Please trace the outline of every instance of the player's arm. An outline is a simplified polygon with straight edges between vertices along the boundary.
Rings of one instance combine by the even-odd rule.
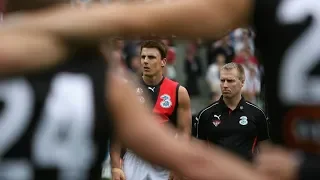
[[[191,135],[192,117],[191,111],[190,98],[188,92],[185,87],[181,86],[179,86],[178,93],[178,99],[177,118],[177,126],[180,134],[181,132],[183,135],[184,136],[189,138]]]
[[[124,171],[123,173],[121,162],[121,151],[122,147],[120,139],[118,138],[116,134],[115,134],[112,139],[111,141],[110,154],[112,171],[112,179],[117,180],[124,180],[125,178]]]
[[[112,137],[110,149],[111,164],[112,168],[117,168],[121,169],[122,168],[121,165],[121,146],[122,148],[120,140],[118,138],[114,137],[113,139]]]
[[[10,31],[0,30],[0,76],[10,75],[18,73],[31,71],[41,69],[45,69],[50,67],[64,60],[68,52],[68,51],[64,43],[55,37],[48,33],[39,32],[19,31]]]
[[[191,137],[192,116],[191,111],[190,98],[188,92],[185,87],[181,86],[179,86],[178,89],[178,99],[177,118],[178,138],[181,139],[181,135],[183,139],[190,139]],[[174,172],[171,172],[170,175],[169,180],[182,179],[183,179],[181,176]]]
[[[65,7],[59,10],[43,12],[38,12],[27,17],[27,20],[15,27],[18,28],[28,28],[42,30],[47,30],[58,34],[65,38],[90,41],[94,39],[99,39],[104,36],[110,36],[117,35],[126,37],[130,37],[140,35],[150,35],[151,33],[159,35],[170,35],[175,34],[182,38],[196,38],[200,37],[215,38],[219,38],[227,32],[235,28],[248,25],[252,14],[254,5],[253,0],[183,0],[171,2],[157,1],[147,3],[138,2],[136,3],[113,3],[106,6],[98,5],[94,5],[85,12]]]
[[[109,75],[107,90],[107,102],[115,120],[114,125],[116,131],[121,139],[121,142],[127,147],[135,151],[140,156],[145,159],[184,175],[193,179],[201,179],[205,180],[220,179],[228,179],[236,180],[235,177],[239,180],[247,180],[264,179],[255,172],[251,166],[222,150],[217,147],[215,149],[211,149],[196,140],[190,142],[190,140],[179,140],[172,138],[173,130],[163,126],[159,125],[152,115],[150,111],[147,110],[145,106],[140,105],[133,89],[128,83],[125,83],[115,76]],[[228,170],[232,168],[232,173]]]
[[[299,180],[307,180],[320,179],[320,167],[319,165],[320,157],[318,154],[302,153],[295,153],[285,148],[269,144],[265,144],[261,149],[261,152],[256,159],[255,157],[256,162],[257,170],[261,172],[272,176],[276,179]]]

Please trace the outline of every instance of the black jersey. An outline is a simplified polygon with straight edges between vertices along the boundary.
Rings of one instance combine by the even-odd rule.
[[[320,75],[320,12],[320,0],[255,0],[254,23],[257,35],[256,47],[260,49],[266,72],[265,79],[267,91],[267,99],[269,115],[273,128],[273,138],[276,142],[285,143],[291,147],[297,147],[309,151],[318,151],[319,149],[320,127]]]
[[[100,179],[101,175],[101,166],[106,154],[107,146],[107,141],[109,136],[108,125],[105,114],[106,109],[104,101],[105,65],[103,58],[98,55],[97,51],[87,50],[81,50],[79,55],[77,52],[69,61],[46,72],[36,73],[30,75],[0,80],[0,99],[1,103],[0,120],[0,179],[7,180],[30,180],[34,179],[59,180],[75,180]]]

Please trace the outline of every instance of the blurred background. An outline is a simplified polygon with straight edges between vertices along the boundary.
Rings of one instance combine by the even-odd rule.
[[[178,82],[182,85],[186,87],[191,98],[192,113],[195,115],[202,109],[219,98],[221,94],[219,85],[220,83],[219,74],[219,70],[225,63],[234,62],[242,64],[245,69],[246,77],[245,85],[243,89],[243,96],[250,101],[265,109],[264,102],[264,84],[262,80],[264,74],[263,67],[260,62],[259,54],[254,45],[255,33],[251,28],[240,28],[236,29],[220,39],[209,40],[207,39],[200,39],[193,41],[188,41],[178,40],[174,38],[161,39],[169,48],[167,58],[167,65],[165,71],[166,76]],[[114,38],[101,43],[101,50],[105,57],[112,57],[112,61],[117,64],[122,66],[123,70],[127,70],[138,76],[141,76],[140,65],[140,40],[125,40]],[[71,0],[70,5],[81,10],[90,6],[91,0]],[[105,163],[105,169],[103,175],[104,178],[110,178],[110,173],[109,158]],[[151,1],[149,0],[96,0],[107,5],[112,2],[119,1]],[[4,4],[5,0],[0,0],[0,24],[3,20]]]
[[[263,66],[259,63],[259,59],[256,54],[254,46],[254,32],[250,29],[237,29],[221,39],[215,40],[210,40],[184,41],[172,39],[162,39],[163,42],[168,45],[169,49],[167,57],[167,65],[165,71],[166,76],[177,81],[182,85],[186,87],[191,98],[192,106],[192,112],[195,113],[220,97],[220,87],[219,70],[225,63],[234,62],[242,64],[245,69],[246,75],[246,82],[243,91],[243,95],[248,100],[259,105],[262,109],[264,104],[262,95],[263,85],[261,82],[263,75]],[[140,75],[140,59],[139,55],[140,51],[139,41],[124,41],[116,38],[113,43],[115,48],[112,52],[112,57],[126,69],[134,73],[138,76]]]
[[[191,97],[192,109],[193,115],[203,108],[220,97],[219,78],[219,68],[229,62],[237,62],[244,66],[246,73],[246,82],[243,91],[243,95],[250,101],[256,104],[262,108],[264,108],[263,84],[262,80],[263,74],[263,67],[259,62],[259,56],[254,44],[255,33],[251,28],[244,29],[240,28],[231,32],[221,39],[210,40],[200,39],[193,41],[188,41],[176,40],[175,38],[163,39],[163,42],[168,45],[169,49],[167,59],[167,66],[165,72],[167,77],[177,81],[182,85],[186,87]],[[112,56],[116,64],[120,63],[124,70],[128,70],[140,76],[140,65],[139,52],[140,54],[139,40],[129,40],[113,39],[111,44],[113,47],[110,53],[110,41],[101,42],[101,50],[106,57]],[[107,5],[112,2],[121,1],[152,1],[150,0],[70,0],[71,5],[82,10],[89,6],[91,2],[95,1],[103,3]],[[5,0],[0,0],[0,22],[3,21],[4,4]]]

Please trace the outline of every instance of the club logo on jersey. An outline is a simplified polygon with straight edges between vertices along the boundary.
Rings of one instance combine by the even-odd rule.
[[[215,127],[216,127],[222,122],[219,120],[213,120],[212,122]]]
[[[220,117],[222,116],[220,115],[214,115],[213,117],[218,119],[214,119],[212,122],[215,127],[217,127],[221,122]]]
[[[160,98],[161,99],[163,100],[160,102],[160,106],[163,108],[170,108],[172,105],[171,97],[167,94],[163,94],[165,95],[161,95]]]
[[[240,119],[239,124],[244,126],[245,125],[249,124],[248,123],[247,116],[241,116]]]

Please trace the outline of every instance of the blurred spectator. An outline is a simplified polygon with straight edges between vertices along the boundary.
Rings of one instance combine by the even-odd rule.
[[[228,35],[227,35],[220,40],[212,44],[211,48],[208,51],[208,65],[212,64],[218,54],[223,54],[226,58],[226,63],[231,62],[234,57],[234,50],[232,46],[232,44],[230,40],[230,36]]]
[[[176,52],[174,47],[173,47],[171,42],[167,39],[161,41],[166,45],[167,45],[168,49],[167,56],[167,61],[166,68],[164,73],[169,79],[176,80],[176,70],[174,66],[174,65],[176,58]]]
[[[113,39],[111,40],[106,40],[101,43],[101,52],[106,60],[108,60],[108,65],[109,63],[110,67],[117,68],[123,73],[126,71],[127,67],[124,62],[123,47],[123,40]]]
[[[257,64],[259,64],[257,59],[252,53],[250,49],[249,44],[244,44],[243,48],[237,52],[236,56],[233,60],[233,62],[238,63],[243,65],[247,63],[253,64],[257,66],[259,65]]]
[[[206,76],[206,80],[210,88],[211,92],[211,99],[213,102],[219,99],[221,95],[220,84],[220,76],[219,78],[220,72],[220,68],[225,64],[226,60],[226,59],[225,55],[221,54],[218,54],[216,57],[216,61],[209,66],[208,69]]]
[[[246,66],[244,66],[246,71],[246,76],[245,83],[243,89],[243,96],[249,101],[256,104],[258,95],[260,95],[261,89],[261,82],[257,72],[258,70],[254,64],[250,64]]]
[[[255,49],[254,46],[254,34],[250,29],[238,28],[233,32],[234,44],[233,42],[234,49],[236,54],[240,51],[246,46],[248,46],[250,51],[251,51],[251,54],[254,54]]]
[[[125,62],[127,66],[131,69],[131,60],[132,60],[134,56],[140,56],[140,41],[136,40],[129,40],[131,41],[126,41],[124,44],[124,49],[123,47],[124,54],[126,54]]]
[[[188,91],[190,96],[196,96],[200,94],[198,82],[200,77],[202,73],[201,65],[201,61],[200,57],[196,56],[196,49],[194,45],[192,44],[191,44],[187,47],[186,58],[184,68],[184,69],[186,76],[186,88]]]
[[[260,93],[261,89],[260,75],[259,68],[259,63],[256,57],[253,55],[248,43],[244,43],[244,47],[237,53],[237,55],[233,61],[233,62],[237,63],[242,64],[245,70],[245,77],[246,75],[245,85],[243,89],[243,94],[247,100],[252,102],[253,103],[257,103],[257,98]]]
[[[121,56],[121,60],[123,64],[124,62],[124,58],[125,60],[126,54],[124,52],[124,40],[119,39],[115,39],[113,43],[114,45],[114,50],[118,52]]]
[[[138,55],[134,56],[133,56],[130,61],[131,62],[130,67],[131,71],[139,77],[142,75],[142,71],[141,67],[140,56]]]

